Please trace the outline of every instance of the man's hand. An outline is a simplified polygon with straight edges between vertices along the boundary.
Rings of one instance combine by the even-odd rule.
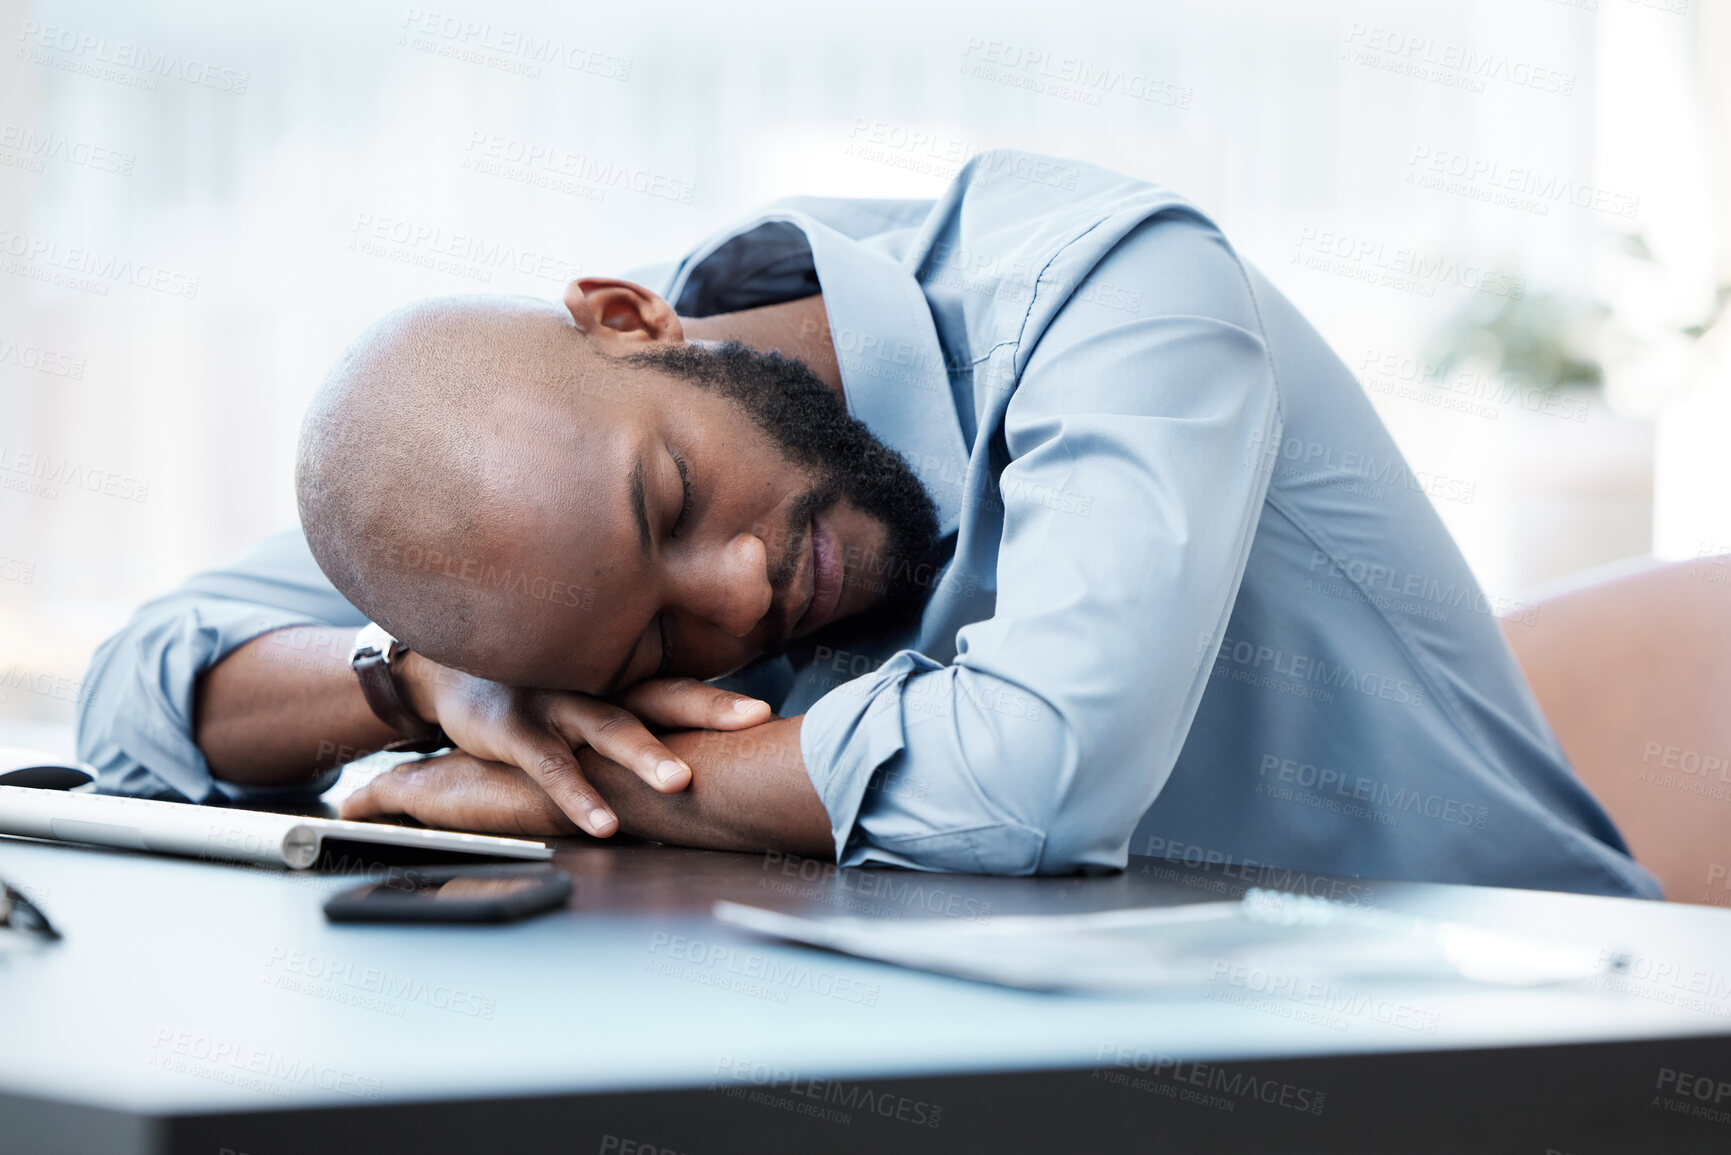
[[[778,850],[810,856],[829,856],[835,851],[828,816],[806,773],[800,749],[801,718],[793,716],[732,733],[701,729],[666,735],[667,742],[696,768],[689,790],[671,794],[656,792],[638,776],[591,748],[580,751],[583,773],[617,810],[624,830],[663,842],[730,850]],[[579,828],[524,769],[459,752],[401,765],[375,779],[343,802],[342,817],[353,819],[405,814],[431,826],[535,837],[569,834]]]
[[[402,764],[379,776],[342,802],[341,817],[356,820],[405,814],[428,826],[533,838],[575,834],[580,828],[526,772],[516,766],[482,760],[461,750]]]
[[[739,730],[757,726],[773,717],[768,704],[686,678],[654,679],[636,685],[614,702],[570,692],[517,689],[449,669],[411,651],[398,672],[410,707],[425,720],[438,723],[469,762],[449,762],[449,767],[463,766],[463,790],[473,791],[484,776],[489,790],[502,799],[518,798],[516,778],[475,769],[488,763],[516,769],[530,786],[576,827],[601,838],[618,830],[618,820],[584,774],[575,753],[586,746],[630,771],[654,791],[668,795],[685,789],[691,781],[691,768],[650,732],[646,724],[672,729]],[[430,760],[437,775],[445,772],[443,759]]]

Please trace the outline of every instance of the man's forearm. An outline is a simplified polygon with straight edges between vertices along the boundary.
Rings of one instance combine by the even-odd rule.
[[[320,771],[349,761],[400,737],[372,713],[347,660],[356,632],[353,628],[297,627],[265,634],[234,650],[201,678],[196,692],[195,739],[215,777],[238,784],[260,786],[285,785],[306,781]]]
[[[684,792],[668,795],[658,794],[623,767],[587,748],[579,753],[585,773],[618,815],[623,829],[638,836],[683,845],[743,851],[776,850],[827,858],[834,853],[829,817],[807,775],[800,747],[801,717],[792,717],[734,732],[688,731],[662,736],[667,745],[692,767],[692,782]]]

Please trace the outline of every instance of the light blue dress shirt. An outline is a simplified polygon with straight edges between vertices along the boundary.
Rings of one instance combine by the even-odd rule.
[[[1208,862],[1251,882],[1292,870],[1652,896],[1659,890],[1571,771],[1504,642],[1488,602],[1429,502],[1459,482],[1411,471],[1349,371],[1308,323],[1196,208],[1166,188],[1090,166],[1014,151],[978,156],[937,202],[796,198],[707,241],[658,282],[683,316],[702,316],[823,292],[850,410],[910,461],[937,505],[945,545],[938,565],[913,574],[930,592],[918,624],[901,630],[861,627],[753,668],[734,681],[804,718],[803,760],[832,821],[838,862],[1013,874],[1121,868],[1130,852]],[[109,789],[210,799],[216,787],[188,732],[196,674],[260,632],[296,624],[362,625],[291,533],[145,607],[94,659],[80,716],[80,748]]]

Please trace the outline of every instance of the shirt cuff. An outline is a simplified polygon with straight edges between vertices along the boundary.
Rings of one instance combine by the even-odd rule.
[[[93,661],[78,708],[78,744],[80,757],[97,768],[100,791],[144,797],[178,796],[196,804],[234,799],[218,788],[192,732],[197,678],[243,644],[274,630],[324,624],[306,615],[253,604],[212,599],[190,610],[162,611],[138,620],[104,644]]]
[[[941,665],[918,653],[904,649],[873,672],[839,686],[818,700],[804,715],[801,730],[801,751],[808,776],[829,816],[838,862],[842,858],[873,775],[906,747],[899,688],[914,673],[941,669]]]

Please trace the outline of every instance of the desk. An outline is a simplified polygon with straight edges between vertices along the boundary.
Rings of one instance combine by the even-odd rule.
[[[1026,994],[750,938],[706,918],[714,899],[878,917],[973,917],[1197,901],[1241,894],[1243,881],[1206,868],[1135,857],[1125,874],[1098,878],[1002,879],[845,870],[808,861],[638,845],[564,844],[557,860],[578,882],[569,911],[504,928],[330,926],[319,910],[328,894],[355,881],[0,839],[0,874],[33,895],[66,934],[63,943],[0,951],[0,1145],[6,1152],[545,1152],[706,1155],[732,1151],[1499,1151],[1588,1153],[1731,1150],[1731,911],[1533,892],[1336,880],[1376,906],[1503,927],[1560,932],[1636,949],[1626,989],[1497,990],[1431,982],[1291,998],[1228,982],[1204,996],[1140,998]]]

